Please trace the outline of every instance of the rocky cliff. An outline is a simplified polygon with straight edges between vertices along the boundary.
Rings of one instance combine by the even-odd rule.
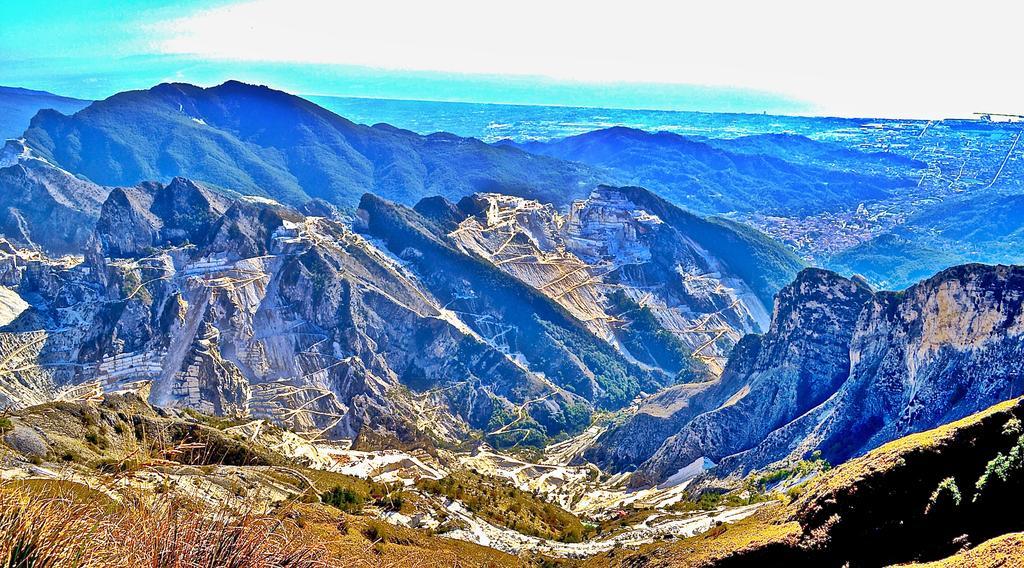
[[[664,204],[640,188],[601,188],[562,211],[550,204],[499,194],[475,194],[455,204],[439,198],[425,200],[411,209],[368,195],[361,202],[356,225],[404,261],[430,291],[488,342],[559,386],[604,408],[619,409],[642,392],[651,393],[673,382],[703,380],[718,375],[725,356],[742,334],[759,329],[768,316],[758,285],[796,268],[796,261],[771,242],[745,243],[751,249],[762,245],[780,263],[773,265],[739,247],[720,255],[722,241],[740,242],[744,239],[727,226],[716,225]],[[739,274],[758,265],[767,279],[753,284]],[[644,199],[660,208],[657,216],[644,209]],[[701,222],[712,228],[703,232],[693,229]]]
[[[639,485],[662,482],[697,459],[706,458],[718,464],[711,476],[740,474],[779,462],[800,459],[819,449],[832,464],[841,462],[896,438],[943,424],[1024,392],[1024,371],[1018,363],[1024,352],[1021,299],[1024,295],[1024,270],[1018,267],[971,265],[949,269],[903,292],[871,292],[863,283],[820,270],[806,270],[779,295],[770,329],[762,336],[741,342],[718,383],[690,392],[664,392],[641,407],[640,414],[608,433],[589,453],[621,468],[639,464],[632,483]],[[641,429],[652,420],[660,424],[656,432],[673,431],[649,457],[635,450],[624,457],[616,447],[621,440],[634,435],[644,439]],[[658,441],[647,439],[640,447],[652,448]]]
[[[406,441],[429,437],[438,441],[461,441],[470,429],[487,429],[493,418],[509,416],[519,437],[553,435],[577,425],[589,415],[586,402],[558,388],[486,342],[428,292],[398,262],[340,224],[259,200],[229,200],[194,182],[176,178],[166,185],[154,183],[113,191],[102,208],[85,262],[71,265],[42,257],[11,253],[5,282],[15,294],[32,302],[5,327],[0,342],[10,354],[2,381],[6,404],[20,405],[50,398],[79,398],[92,392],[131,389],[143,381],[152,382],[152,400],[163,405],[191,407],[208,413],[269,418],[314,435],[351,438],[368,429]]]
[[[464,199],[457,208],[465,217],[447,234],[462,251],[481,258],[552,299],[627,358],[676,376],[695,377],[720,374],[726,356],[740,336],[767,327],[769,309],[750,285],[731,267],[752,262],[749,258],[713,255],[704,245],[700,235],[692,234],[672,217],[651,214],[633,199],[637,191],[601,186],[587,199],[574,202],[563,216],[553,205],[496,194],[480,194]]]
[[[0,348],[11,353],[2,379],[3,403],[18,406],[58,398],[75,399],[152,383],[152,401],[218,414],[264,416],[316,435],[350,439],[366,429],[405,440],[461,441],[475,430],[495,444],[535,444],[585,427],[594,408],[619,409],[642,393],[652,393],[672,383],[714,377],[737,339],[766,322],[763,281],[748,283],[740,274],[751,260],[745,255],[716,255],[707,235],[681,224],[669,208],[652,215],[638,206],[642,190],[603,188],[566,210],[502,194],[479,194],[456,205],[442,198],[426,199],[414,210],[368,195],[363,198],[355,232],[340,223],[256,197],[236,197],[186,178],[107,189],[74,178],[24,147],[4,173],[54,182],[30,200],[11,190],[28,228],[4,248],[3,326]],[[312,202],[305,212],[337,214],[327,203]],[[74,253],[65,259],[42,251]]]
[[[34,154],[19,141],[9,140],[0,151],[0,235],[18,246],[63,254],[81,252],[87,242],[106,196],[108,189],[77,178],[68,172],[55,167]]]

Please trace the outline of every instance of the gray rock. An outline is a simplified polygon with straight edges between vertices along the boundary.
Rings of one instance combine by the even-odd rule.
[[[4,438],[4,442],[9,446],[21,454],[27,457],[37,457],[44,460],[49,452],[49,445],[38,432],[31,428],[20,426],[16,426],[12,431],[8,432]]]
[[[631,460],[608,460],[618,467],[643,460],[631,481],[636,487],[660,482],[698,458],[705,457],[719,464],[711,473],[716,476],[740,475],[775,463],[802,459],[817,450],[831,463],[841,463],[889,441],[954,420],[1024,393],[1024,313],[1024,267],[969,265],[949,269],[903,292],[870,292],[861,282],[818,270],[806,270],[779,295],[771,328],[758,342],[755,355],[737,350],[719,382],[687,397],[667,419],[675,429],[649,458],[638,452]],[[607,449],[638,429],[645,419],[635,418],[604,436],[589,453],[601,458],[611,453]],[[654,446],[653,440],[644,440],[642,448]]]

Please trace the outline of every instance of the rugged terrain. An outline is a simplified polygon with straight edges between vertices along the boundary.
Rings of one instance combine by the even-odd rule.
[[[1024,268],[973,264],[933,271],[969,259],[1012,262],[1019,229],[1012,130],[931,124],[918,136],[942,137],[936,148],[865,150],[840,141],[787,134],[699,139],[616,128],[555,141],[492,145],[448,134],[421,135],[384,125],[359,126],[298,97],[232,81],[209,89],[174,83],[117,95],[69,115],[42,109],[21,138],[7,141],[0,155],[0,521],[59,510],[97,526],[97,565],[111,562],[132,526],[205,527],[211,516],[234,536],[267,525],[283,532],[259,553],[341,557],[365,564],[578,565],[750,565],[779,563],[866,566],[913,561],[968,562],[1020,546],[1005,507],[1020,490],[1020,397],[1024,392]],[[949,151],[989,134],[1012,145],[994,174],[966,157],[951,182]],[[803,255],[866,277],[807,267],[782,245],[740,221],[755,223]],[[85,509],[61,500],[32,500],[69,490]],[[874,286],[924,278],[898,293]]]
[[[762,336],[748,336],[735,350],[721,378],[705,385],[686,385],[663,391],[642,405],[636,415],[605,433],[587,453],[593,459],[620,468],[639,466],[631,481],[634,485],[683,481],[678,476],[695,461],[706,460],[718,465],[704,475],[717,477],[740,476],[775,463],[799,460],[818,450],[830,463],[840,463],[891,440],[954,420],[1024,392],[1024,375],[1018,363],[1022,355],[1022,305],[1024,274],[1019,267],[968,265],[947,270],[903,292],[872,292],[865,284],[817,269],[804,270],[778,297],[770,330]],[[639,439],[643,442],[623,449],[628,439]],[[669,435],[660,446],[657,436]]]
[[[615,345],[622,354],[669,373],[700,377],[702,372],[721,373],[721,362],[740,336],[766,327],[773,294],[797,270],[798,262],[767,240],[715,221],[707,221],[671,206],[641,188],[616,188],[601,186],[587,199],[574,202],[563,216],[553,205],[496,194],[482,194],[463,199],[457,207],[436,201],[422,203],[417,209],[431,216],[431,207],[440,207],[448,214],[449,236],[462,251],[484,259],[558,303],[596,335]],[[763,255],[759,274],[748,269],[751,256]]]
[[[529,140],[510,145],[611,172],[624,183],[644,185],[676,204],[706,214],[726,215],[754,226],[782,242],[810,262],[848,274],[861,274],[880,289],[903,289],[945,267],[972,262],[1021,263],[1018,231],[1023,221],[1019,208],[1023,148],[1019,124],[978,120],[904,121],[821,118],[733,116],[683,113],[662,128],[687,133],[651,132],[617,126],[545,141]]]
[[[517,143],[506,140],[491,144],[445,133],[419,134],[385,125],[360,126],[297,96],[233,81],[206,89],[184,84],[164,84],[145,91],[121,93],[68,116],[52,110],[41,113],[23,137],[29,148],[64,169],[101,185],[128,185],[180,176],[244,194],[261,195],[296,207],[316,197],[350,212],[365,191],[410,206],[427,197],[441,195],[454,202],[472,193],[497,192],[564,206],[573,200],[585,198],[596,184],[643,185],[675,205],[706,215],[724,215],[755,227],[788,246],[807,261],[851,275],[859,272],[878,288],[902,289],[945,267],[971,262],[1014,263],[1022,261],[1014,245],[1021,220],[1013,201],[1021,192],[1021,129],[1017,124],[977,120],[908,121],[683,113],[664,113],[656,132],[594,124],[593,131],[560,138],[515,135],[518,124],[508,124]],[[439,126],[431,129],[429,114],[414,121],[423,133],[433,132],[447,123],[442,115],[432,117]],[[579,132],[570,122],[556,132]],[[443,102],[424,110],[443,113]]]
[[[23,406],[57,398],[73,399],[152,382],[152,401],[216,414],[263,417],[318,436],[347,440],[370,433],[406,443],[456,444],[481,436],[498,445],[534,445],[585,429],[594,409],[618,410],[637,396],[676,382],[702,381],[721,372],[721,363],[742,334],[762,330],[774,291],[793,275],[799,263],[775,243],[746,228],[690,215],[638,188],[602,188],[562,213],[553,205],[496,194],[478,194],[454,205],[440,197],[427,199],[413,209],[366,194],[352,228],[330,216],[337,213],[323,202],[310,202],[298,210],[261,197],[239,197],[184,178],[110,189],[79,180],[17,141],[7,146],[6,191],[18,230],[9,233],[4,284],[11,308],[0,340],[9,353],[8,370],[0,380],[5,405]]]
[[[833,566],[883,566],[922,562],[937,566],[1019,566],[1024,550],[1019,518],[1012,513],[1023,479],[1021,420],[1024,415],[1021,399],[1012,399],[950,424],[890,442],[792,489],[789,503],[765,508],[750,518],[675,543],[646,545],[636,552],[594,557],[585,563],[589,566],[755,566],[796,565]]]
[[[487,450],[469,454],[386,451],[365,452],[308,440],[260,421],[235,421],[151,407],[134,394],[111,394],[90,402],[50,403],[6,415],[0,423],[0,520],[13,538],[45,538],[45,546],[27,552],[36,559],[50,558],[54,566],[107,566],[139,563],[157,542],[164,555],[203,555],[214,540],[221,555],[240,555],[255,566],[276,566],[280,555],[294,558],[286,565],[315,566],[326,564],[415,566],[430,565],[511,566],[759,566],[766,565],[871,566],[932,561],[940,565],[1014,566],[1022,551],[1021,525],[1010,509],[1024,479],[1021,399],[1011,400],[943,427],[902,438],[812,478],[794,480],[786,494],[748,506],[695,508],[683,495],[661,492],[662,504],[631,502],[628,492],[605,508],[591,509],[581,501],[567,509],[549,502],[542,488],[557,488],[571,469],[524,463]],[[13,542],[0,538],[0,554],[10,554]],[[34,533],[10,519],[33,519]],[[550,533],[560,531],[559,541],[529,535]],[[249,531],[274,537],[250,542]],[[580,489],[599,481],[585,474]],[[532,491],[521,476],[532,475]]]
[[[230,199],[180,177],[168,183],[113,190],[103,205],[85,260],[65,262],[9,252],[9,288],[32,303],[8,323],[3,337],[6,350],[5,402],[17,406],[50,398],[78,398],[91,391],[116,390],[151,380],[153,401],[224,415],[249,415],[274,419],[299,430],[334,438],[355,438],[366,426],[412,442],[422,436],[453,442],[464,438],[469,427],[483,428],[504,405],[510,414],[529,397],[546,392],[545,422],[553,434],[573,426],[564,412],[581,404],[579,420],[587,417],[587,402],[551,388],[532,373],[486,343],[428,293],[395,261],[338,223],[259,201]]]

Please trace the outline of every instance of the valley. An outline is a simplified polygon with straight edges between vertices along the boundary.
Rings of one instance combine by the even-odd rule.
[[[883,565],[961,557],[986,546],[1018,552],[1020,526],[1002,510],[1021,485],[1019,414],[1024,383],[1024,276],[1019,257],[1020,124],[983,121],[912,121],[680,114],[685,121],[571,131],[566,123],[524,124],[500,137],[415,132],[386,124],[365,126],[282,90],[230,81],[209,88],[174,82],[118,94],[66,114],[43,106],[0,155],[0,521],[61,511],[96,527],[95,566],[148,563],[120,550],[127,534],[157,535],[156,525],[216,540],[206,522],[238,535],[277,534],[256,547],[271,566],[359,565],[608,566]],[[872,551],[856,544],[873,537],[885,544]]]

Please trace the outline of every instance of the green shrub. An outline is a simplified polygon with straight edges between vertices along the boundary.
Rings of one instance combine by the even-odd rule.
[[[12,430],[14,426],[12,422],[9,418],[5,417],[0,417],[0,434],[3,434]]]
[[[931,495],[925,510],[925,514],[933,514],[950,512],[961,504],[962,499],[960,491],[953,477],[947,477],[941,481]]]
[[[413,540],[401,534],[399,530],[382,520],[373,519],[368,522],[362,531],[363,536],[368,540],[376,544],[380,545],[388,543],[403,545],[413,544]]]
[[[374,504],[383,509],[391,511],[400,511],[404,503],[404,494],[400,491],[395,490],[379,497],[374,500]]]
[[[387,531],[382,527],[380,522],[372,521],[366,525],[362,531],[363,536],[372,542],[386,542]]]
[[[1020,420],[1016,418],[1011,418],[1004,424],[1003,433],[1013,439],[1018,437],[1024,434],[1024,429]]]
[[[584,526],[577,516],[551,503],[543,501],[538,495],[522,490],[499,478],[485,475],[472,471],[459,471],[439,480],[423,479],[417,480],[416,487],[426,493],[441,495],[460,502],[468,509],[491,523],[509,528],[528,535],[571,542],[580,542],[593,529]]]
[[[364,501],[363,497],[350,489],[336,486],[321,495],[321,501],[325,504],[329,505],[346,512],[360,512]]]
[[[85,440],[89,443],[101,449],[106,449],[108,446],[108,442],[105,436],[97,430],[90,428],[85,435]]]
[[[1006,453],[1000,452],[997,456],[987,463],[985,470],[976,483],[976,491],[973,500],[977,501],[985,495],[995,491],[994,487],[1010,485],[1015,482],[1019,483],[1024,477],[1024,435],[1018,438],[1015,445]]]

